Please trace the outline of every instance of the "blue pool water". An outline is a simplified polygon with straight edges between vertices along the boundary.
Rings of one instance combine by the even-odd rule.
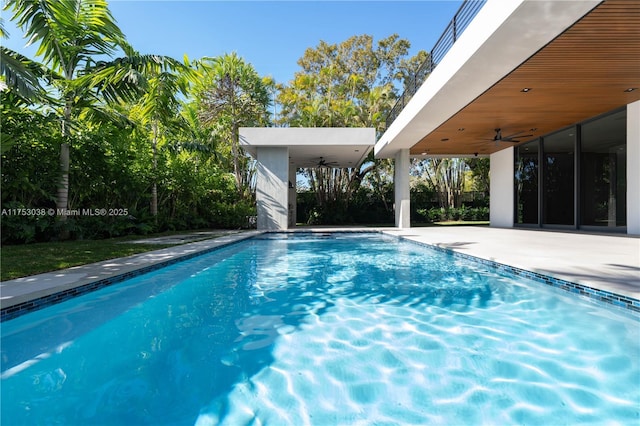
[[[497,272],[485,266],[393,238],[374,234],[268,236],[239,243],[2,323],[1,424],[119,425],[248,424],[292,425],[447,424],[590,424],[637,425],[640,421],[640,319],[631,312],[608,308],[553,287]]]

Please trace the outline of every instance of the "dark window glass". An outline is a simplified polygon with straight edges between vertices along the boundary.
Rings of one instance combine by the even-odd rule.
[[[581,185],[580,212],[582,225],[615,227],[620,226],[626,226],[626,109],[588,123],[582,126],[581,145],[580,181]]]
[[[544,153],[543,162],[544,169],[543,176],[543,224],[562,225],[574,225],[574,145],[576,129],[574,127],[553,134],[543,139],[543,149]]]
[[[516,204],[516,224],[538,224],[538,189],[539,167],[538,161],[539,145],[539,141],[535,141],[520,146],[516,148],[515,176]]]

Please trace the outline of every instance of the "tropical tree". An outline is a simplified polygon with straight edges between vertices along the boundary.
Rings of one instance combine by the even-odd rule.
[[[48,105],[57,115],[61,125],[60,163],[60,178],[56,199],[56,208],[66,211],[69,207],[69,185],[70,153],[79,119],[95,119],[99,121],[126,122],[127,118],[108,105],[136,101],[146,88],[150,87],[153,94],[148,97],[157,99],[157,93],[152,91],[163,85],[159,81],[166,81],[160,75],[176,65],[172,59],[156,55],[139,55],[131,49],[108,8],[106,0],[42,0],[38,1],[18,0],[8,0],[4,8],[13,12],[12,20],[24,31],[29,44],[39,43],[36,56],[40,57],[49,77],[53,102]],[[124,53],[122,57],[114,58],[115,53]],[[146,112],[153,115],[152,110],[147,107]],[[67,216],[63,215],[58,218],[64,221]],[[147,79],[148,73],[153,78]]]
[[[56,205],[58,209],[68,210],[70,151],[74,121],[86,110],[99,107],[98,93],[93,80],[87,78],[97,56],[101,55],[110,56],[115,52],[118,41],[124,39],[104,0],[71,0],[67,1],[45,0],[39,1],[9,0],[4,8],[13,10],[13,18],[29,40],[28,44],[39,43],[36,55],[40,56],[50,75],[52,85],[58,96],[58,104],[53,106],[60,120],[62,142],[60,146],[60,177]]]
[[[130,57],[144,58],[142,72],[145,79],[146,90],[130,110],[130,117],[150,133],[152,156],[152,179],[150,212],[154,216],[158,215],[158,200],[157,177],[158,145],[161,138],[167,138],[174,132],[186,131],[189,127],[187,122],[180,113],[181,105],[180,95],[187,95],[189,81],[193,81],[194,73],[187,64],[183,64],[171,58],[155,55],[149,55],[142,57],[129,46],[124,46]]]
[[[410,58],[406,58],[401,60],[398,65],[398,77],[402,84],[403,90],[411,90],[415,91],[422,84],[429,74],[428,72],[429,68],[423,65],[430,59],[429,53],[425,51],[419,51],[416,55]]]
[[[191,152],[198,157],[199,161],[207,161],[212,159],[217,161],[221,161],[219,153],[220,138],[212,129],[204,124],[200,119],[198,105],[194,102],[183,103],[181,110],[181,120],[185,122],[188,130],[186,133],[182,133],[182,137],[173,144],[169,146],[169,149],[178,150],[186,150]]]
[[[40,83],[40,79],[44,73],[41,65],[18,53],[4,46],[0,46],[0,75],[3,77],[0,80],[0,93],[2,93],[3,104],[2,107],[3,116],[6,117],[8,110],[13,110],[17,112],[34,101],[45,97],[44,91]],[[0,134],[0,154],[8,151],[16,142],[16,135],[3,131]],[[8,34],[5,29],[4,22],[0,17],[0,38],[7,38]],[[35,109],[31,113],[36,114]]]
[[[279,121],[282,125],[306,127],[373,127],[380,133],[384,131],[386,116],[394,102],[404,75],[410,72],[404,68],[418,61],[406,58],[410,46],[409,42],[395,34],[374,44],[373,37],[366,35],[354,36],[338,44],[329,44],[322,41],[314,48],[308,48],[298,62],[301,68],[287,87],[282,85],[278,99],[281,108]],[[334,170],[325,168],[302,169],[301,173],[310,184],[311,190],[316,192],[317,201],[321,209],[345,209],[350,196],[378,165],[384,163],[381,167],[390,167],[388,160],[375,160],[371,158],[360,167]],[[381,180],[385,173],[379,173],[369,182],[380,194],[387,193],[381,189],[386,184]]]
[[[378,159],[375,163],[375,167],[371,172],[367,174],[363,180],[363,185],[374,194],[376,198],[380,200],[387,211],[391,211],[393,206],[393,197],[388,196],[393,194],[393,186],[394,166],[392,160],[388,159]]]
[[[420,160],[413,160],[412,169],[413,174],[420,177],[429,183],[432,188],[437,192],[439,203],[442,208],[456,208],[461,206],[461,197],[464,187],[464,177],[467,166],[463,158],[428,158]]]
[[[484,197],[488,199],[490,191],[490,158],[470,158],[465,160],[472,174],[473,180],[473,190],[478,191],[483,193]]]
[[[269,107],[271,103],[270,93],[274,84],[270,78],[261,78],[253,67],[235,53],[231,53],[215,58],[204,58],[199,64],[199,71],[203,74],[202,83],[195,89],[199,108],[199,117],[215,134],[220,140],[224,140],[230,148],[234,175],[239,196],[246,197],[252,173],[248,173],[248,159],[239,143],[239,127],[265,126],[269,124]]]

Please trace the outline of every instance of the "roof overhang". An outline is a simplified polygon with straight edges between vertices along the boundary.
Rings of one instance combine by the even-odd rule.
[[[287,147],[291,166],[299,168],[325,166],[337,168],[348,168],[357,167],[364,161],[374,145],[376,140],[375,129],[371,128],[245,128],[240,128],[240,145],[254,158],[258,158],[257,152],[259,147]]]
[[[494,141],[495,129],[500,128],[503,136],[514,134],[529,135],[522,142],[625,105],[640,99],[640,1],[636,0],[606,0],[553,1],[535,0],[489,0],[400,114],[375,145],[376,157],[390,158],[400,149],[409,149],[412,156],[446,155],[450,156],[487,155],[515,144]],[[624,91],[634,87],[639,89],[631,92]]]

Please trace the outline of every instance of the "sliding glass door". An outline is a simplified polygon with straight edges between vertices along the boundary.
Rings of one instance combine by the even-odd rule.
[[[515,196],[516,206],[515,218],[517,224],[535,225],[539,224],[539,205],[538,201],[539,173],[539,141],[535,141],[520,146],[516,148],[516,155],[515,186],[516,192]]]
[[[543,224],[552,225],[574,225],[574,202],[575,186],[574,173],[575,135],[576,129],[573,127],[548,136],[543,139],[543,217]]]
[[[617,231],[623,231],[626,224],[626,109],[624,109],[548,135],[540,139],[515,147],[515,225],[574,229],[578,228]]]
[[[582,126],[581,159],[581,189],[580,193],[581,205],[581,225],[613,228],[626,226],[626,110],[587,123]]]

